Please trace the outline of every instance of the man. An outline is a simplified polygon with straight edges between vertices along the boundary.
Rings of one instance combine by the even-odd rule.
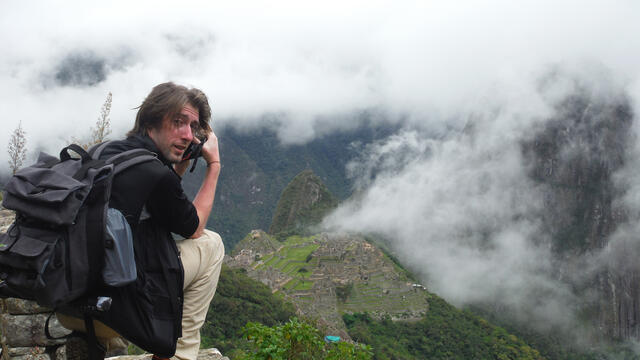
[[[114,178],[110,203],[110,207],[120,210],[132,228],[137,265],[145,270],[147,279],[137,279],[135,284],[121,289],[112,289],[108,295],[113,298],[112,313],[97,318],[104,324],[96,323],[96,333],[100,336],[101,326],[105,324],[135,343],[138,335],[126,325],[147,320],[140,313],[150,313],[154,321],[170,320],[176,312],[176,307],[182,306],[182,335],[177,341],[175,357],[179,359],[196,359],[200,343],[200,329],[204,322],[210,302],[215,292],[224,254],[224,248],[219,235],[204,228],[213,205],[218,176],[221,168],[217,138],[208,124],[211,113],[206,95],[198,89],[191,89],[168,82],[155,86],[139,107],[134,126],[125,140],[114,142],[105,149],[100,157],[107,158],[118,153],[137,148],[143,148],[157,154],[159,161],[146,162],[127,169]],[[202,147],[202,156],[207,166],[201,186],[193,201],[188,200],[181,185],[181,178],[190,164],[189,160],[182,160],[190,144],[198,144],[206,137]],[[183,296],[162,288],[160,279],[181,279],[181,268],[171,263],[170,253],[177,243],[183,272]],[[134,302],[140,310],[133,309],[123,314],[116,311],[132,308]],[[184,239],[174,242],[172,233]]]

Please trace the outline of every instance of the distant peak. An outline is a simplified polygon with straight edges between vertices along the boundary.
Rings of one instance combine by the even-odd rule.
[[[291,182],[284,189],[278,202],[269,233],[275,235],[285,235],[305,233],[308,228],[318,224],[328,212],[335,208],[337,204],[336,198],[331,194],[326,186],[318,176],[310,169],[306,169],[295,176]]]

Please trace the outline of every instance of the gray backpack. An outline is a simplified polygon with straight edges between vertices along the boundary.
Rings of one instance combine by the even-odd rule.
[[[123,215],[117,210],[109,208],[112,180],[115,175],[131,166],[149,161],[159,161],[153,152],[143,149],[130,150],[103,160],[99,159],[101,151],[107,146],[108,142],[94,146],[89,152],[74,143],[61,150],[59,158],[41,152],[35,165],[21,169],[13,176],[5,187],[3,206],[16,211],[16,219],[7,232],[0,237],[0,297],[15,297],[37,301],[40,305],[54,308],[69,303],[105,285],[119,287],[135,281],[136,271],[131,230]],[[70,151],[75,152],[78,156],[72,157]]]

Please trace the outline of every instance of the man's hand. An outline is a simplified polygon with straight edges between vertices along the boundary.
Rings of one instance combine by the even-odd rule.
[[[196,231],[190,238],[196,238],[202,236],[207,221],[213,205],[218,178],[220,171],[220,158],[219,154],[218,139],[212,130],[208,135],[208,140],[203,144],[202,153],[203,158],[207,163],[207,167],[205,177],[201,186],[193,201],[195,207],[199,218],[199,225]]]
[[[206,161],[208,166],[220,166],[220,158],[219,153],[218,140],[214,132],[210,131],[207,135],[208,139],[204,144],[202,150],[202,158]]]

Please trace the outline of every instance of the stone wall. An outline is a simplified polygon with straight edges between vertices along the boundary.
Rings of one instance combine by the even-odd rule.
[[[51,359],[62,360],[66,359],[64,344],[66,339],[54,340],[48,339],[45,334],[44,327],[47,319],[51,313],[51,309],[41,307],[30,301],[12,298],[3,300],[3,310],[1,315],[2,335],[2,343],[7,347],[10,359],[32,359],[47,360]],[[63,337],[71,332],[66,329],[52,316],[48,326],[52,337]]]

